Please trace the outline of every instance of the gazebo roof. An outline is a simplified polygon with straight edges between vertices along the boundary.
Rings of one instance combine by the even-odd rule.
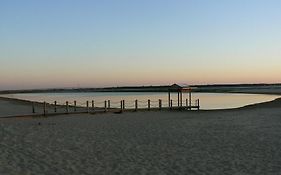
[[[172,91],[189,91],[192,89],[189,87],[183,87],[177,84],[174,84],[170,86],[169,90]]]
[[[177,84],[174,84],[170,86],[170,89],[176,90],[180,89],[184,88],[183,87]]]

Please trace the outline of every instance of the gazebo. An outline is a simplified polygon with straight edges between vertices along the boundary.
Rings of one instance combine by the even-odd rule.
[[[187,106],[190,107],[192,106],[191,101],[192,96],[191,95],[191,91],[192,91],[191,87],[187,86],[188,87],[183,87],[177,84],[173,84],[173,86],[172,84],[168,90],[168,99],[169,107],[172,107],[171,98],[171,92],[177,92],[177,95],[178,107],[182,107],[183,105],[183,93],[185,92],[189,93],[189,97]]]

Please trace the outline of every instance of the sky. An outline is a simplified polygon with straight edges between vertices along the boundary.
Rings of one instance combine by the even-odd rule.
[[[176,83],[183,84],[255,83],[280,83],[281,67],[281,0],[275,0],[183,0],[27,0],[0,0],[0,89],[30,89],[37,88],[86,87],[128,86],[139,85],[163,85]]]

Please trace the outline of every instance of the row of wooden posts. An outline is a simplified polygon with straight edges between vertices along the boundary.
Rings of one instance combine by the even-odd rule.
[[[173,109],[174,107],[179,108],[185,108],[191,110],[192,108],[196,108],[198,111],[200,108],[200,103],[199,99],[196,100],[196,104],[193,106],[192,107],[191,100],[186,99],[186,106],[183,106],[182,101],[181,104],[178,100],[178,104],[177,106],[173,106],[173,100],[170,100],[169,106],[168,107],[169,109]],[[70,112],[70,107],[72,107],[75,113],[76,111],[77,113],[77,107],[78,109],[77,103],[75,100],[73,106],[69,105],[69,103],[70,102],[66,101],[65,105],[58,105],[56,100],[54,103],[54,104],[50,104],[54,107],[54,113],[57,113],[58,111],[58,106],[65,106],[65,112],[68,113]],[[106,100],[108,101],[104,101],[104,107],[99,108],[102,109],[103,109],[104,112],[108,111],[108,109],[119,109],[117,108],[111,108],[111,104],[110,100]],[[86,112],[90,113],[90,108],[89,101],[86,101],[86,107],[80,106],[78,107],[80,108],[86,108]],[[125,100],[121,100],[120,103],[120,110],[123,111],[125,110]],[[43,102],[43,113],[44,115],[48,113],[47,109],[47,103],[45,102]],[[95,110],[95,102],[93,99],[91,102],[91,108],[94,113]],[[158,102],[158,109],[160,110],[163,108],[161,99],[159,99]],[[134,109],[136,111],[139,109],[138,104],[138,100],[135,100]],[[151,106],[151,100],[148,100],[147,103],[147,108],[149,111],[152,107]],[[36,113],[34,103],[32,103],[32,112],[35,113]]]

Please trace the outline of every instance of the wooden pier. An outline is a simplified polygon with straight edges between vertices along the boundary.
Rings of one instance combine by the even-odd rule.
[[[119,101],[104,100],[99,102],[94,100],[88,101],[81,103],[75,100],[72,102],[68,101],[61,103],[55,101],[52,103],[43,102],[43,104],[37,103],[37,105],[33,105],[36,103],[32,103],[31,111],[33,115],[41,114],[45,116],[48,115],[65,114],[88,113],[111,112],[139,111],[164,110],[200,110],[200,99],[192,100],[192,89],[188,87],[189,88],[184,88],[174,84],[168,91],[168,100],[162,99],[155,100],[147,99],[146,101],[142,101],[137,99],[133,101],[127,101],[123,100]],[[172,93],[177,95],[177,99],[173,101],[171,97]],[[188,94],[188,98],[184,99],[183,100],[183,96],[184,92]]]

